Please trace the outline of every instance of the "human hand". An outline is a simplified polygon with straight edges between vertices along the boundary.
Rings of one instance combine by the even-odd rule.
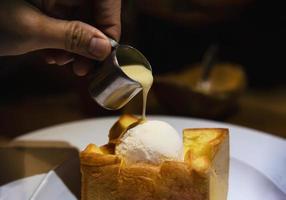
[[[18,55],[37,50],[46,49],[43,53],[48,63],[53,64],[63,65],[73,61],[75,72],[79,75],[87,74],[87,70],[91,63],[90,59],[102,60],[111,52],[111,46],[106,35],[118,40],[120,36],[120,0],[103,0],[86,1],[74,0],[30,0],[30,3],[23,0],[0,1],[0,56],[11,55]]]

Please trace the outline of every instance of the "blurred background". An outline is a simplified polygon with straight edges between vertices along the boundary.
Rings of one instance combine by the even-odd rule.
[[[285,72],[286,18],[285,10],[279,1],[238,0],[130,0],[123,0],[122,17],[122,43],[131,45],[141,50],[151,63],[155,77],[155,81],[148,100],[147,114],[155,114],[185,116],[212,119],[241,125],[268,132],[272,134],[286,138],[286,83]],[[89,81],[86,77],[77,77],[72,73],[71,66],[60,67],[55,65],[47,65],[38,54],[35,52],[21,56],[0,57],[0,144],[8,141],[14,137],[37,129],[61,123],[89,118],[126,113],[141,113],[141,94],[134,98],[130,104],[121,110],[115,112],[102,109],[90,98],[87,90]]]

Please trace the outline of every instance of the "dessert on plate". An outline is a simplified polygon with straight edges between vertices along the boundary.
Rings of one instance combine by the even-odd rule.
[[[183,140],[174,128],[165,122],[153,120],[140,119],[131,115],[122,115],[111,128],[109,134],[109,142],[101,147],[94,144],[89,144],[84,151],[80,153],[82,180],[82,200],[180,200],[227,200],[229,163],[229,137],[227,129],[215,128],[187,128],[183,130]]]

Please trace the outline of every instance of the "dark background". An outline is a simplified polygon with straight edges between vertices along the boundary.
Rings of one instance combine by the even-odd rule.
[[[123,1],[122,21],[123,25],[122,32],[122,43],[130,44],[141,50],[149,60],[157,77],[167,72],[175,72],[201,61],[202,57],[208,46],[214,43],[219,43],[219,60],[237,63],[244,67],[248,80],[248,86],[240,102],[240,109],[228,117],[220,120],[264,130],[280,136],[286,137],[286,128],[284,124],[286,117],[286,82],[285,75],[286,15],[285,8],[280,1],[231,0],[227,1],[222,0],[210,5],[206,4],[201,4],[199,0],[193,1],[182,0],[178,1],[157,1],[146,0],[142,1]],[[8,57],[0,57],[0,139],[5,141],[18,135],[40,128],[64,122],[99,116],[120,114],[122,111],[110,112],[98,107],[90,98],[87,91],[88,82],[85,77],[81,78],[77,77],[72,73],[71,66],[60,67],[53,65],[46,65],[36,51],[27,55]],[[163,112],[163,114],[174,114],[169,112]]]

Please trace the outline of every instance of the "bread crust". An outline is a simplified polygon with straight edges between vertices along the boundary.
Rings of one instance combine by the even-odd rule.
[[[173,200],[226,200],[227,194],[229,159],[229,136],[228,129],[218,128],[196,128],[194,129],[185,129],[183,133],[183,137],[185,152],[185,160],[181,162],[175,161],[165,161],[161,164],[157,165],[138,163],[127,165],[121,157],[113,153],[112,149],[116,145],[105,145],[101,147],[91,144],[80,154],[82,179],[82,196],[81,200]],[[112,141],[116,141],[116,137],[112,137]],[[120,129],[125,131],[126,127]],[[116,134],[120,136],[121,132]]]

